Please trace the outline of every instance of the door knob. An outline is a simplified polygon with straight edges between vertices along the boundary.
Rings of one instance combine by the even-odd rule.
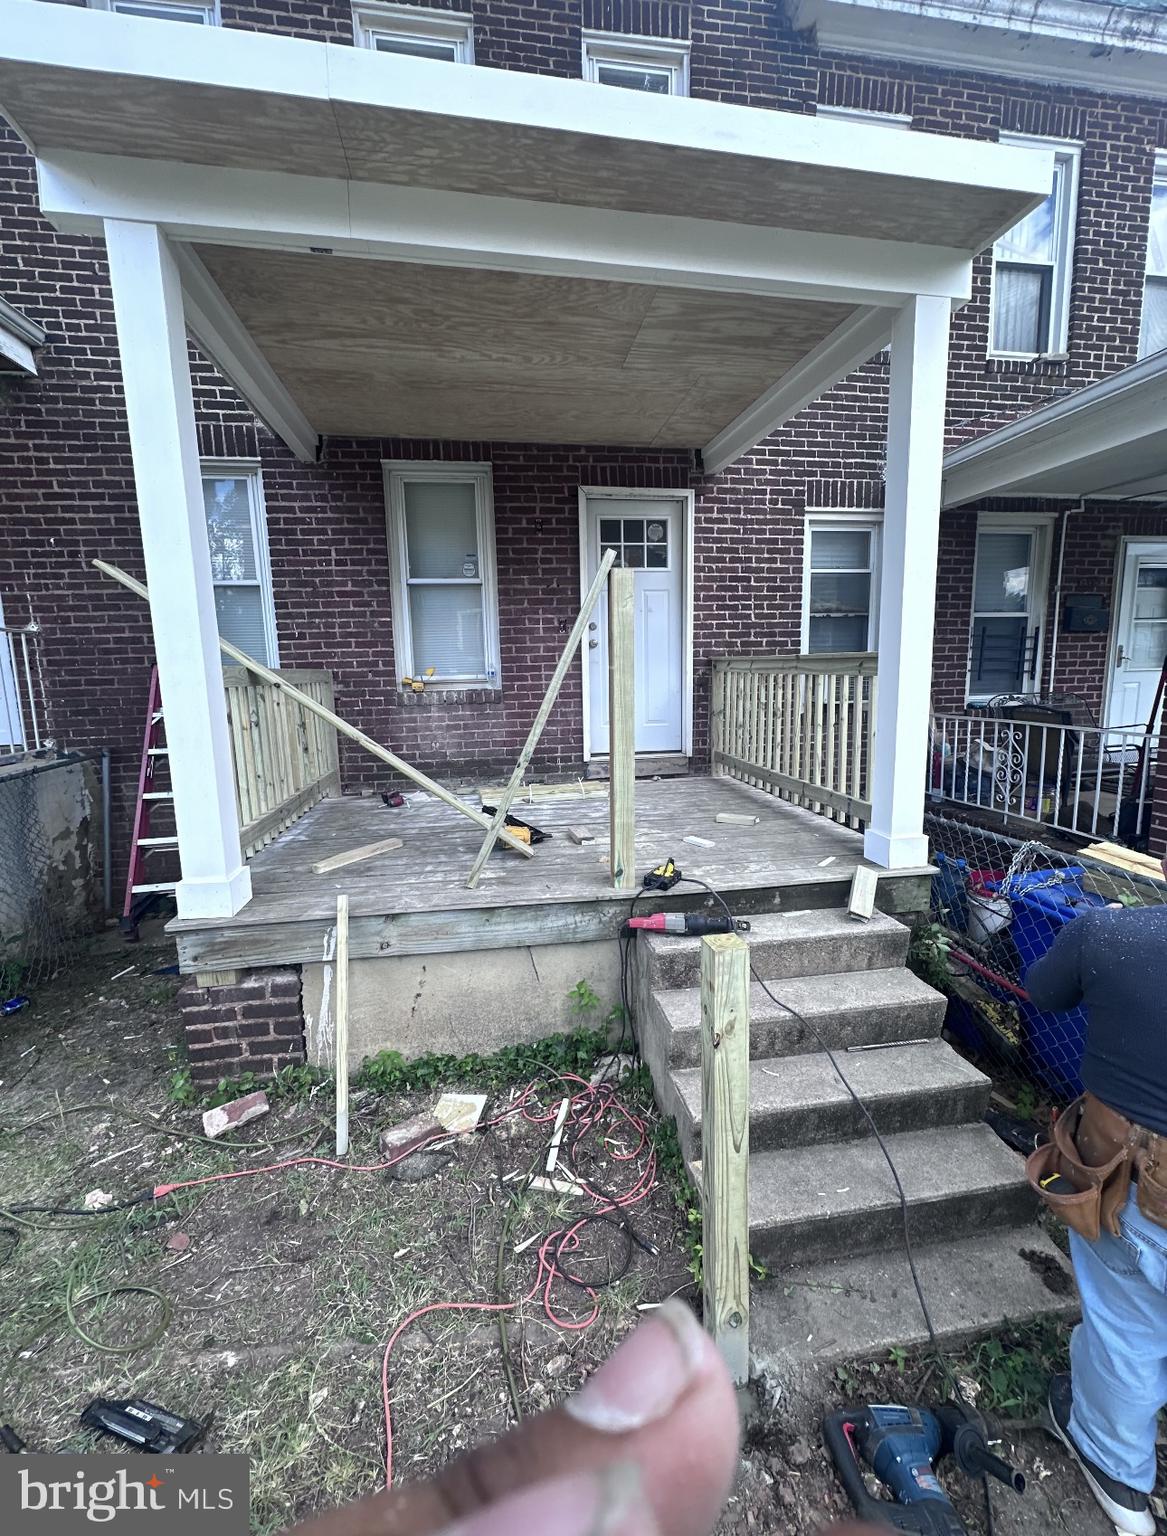
[[[1120,643],[1117,648],[1116,659],[1116,666],[1120,666],[1124,665],[1125,657],[1124,646]]]

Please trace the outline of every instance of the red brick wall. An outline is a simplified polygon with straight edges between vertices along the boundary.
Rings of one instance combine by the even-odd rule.
[[[878,506],[881,495],[886,368],[872,362],[716,481],[694,480],[687,455],[634,455],[597,449],[411,444],[408,451],[490,459],[494,464],[504,673],[502,695],[400,697],[396,690],[378,457],[395,445],[333,442],[323,465],[306,470],[262,430],[206,364],[195,360],[201,444],[207,454],[263,457],[282,660],[334,667],[342,711],[422,765],[446,773],[499,766],[519,745],[579,594],[575,488],[581,483],[697,485],[696,612],[698,754],[706,748],[707,659],[715,654],[798,644],[804,507]],[[931,69],[820,55],[769,0],[682,4],[646,0],[457,0],[474,12],[478,64],[578,76],[581,26],[691,38],[693,95],[807,113],[817,101],[912,113],[916,130],[993,138],[1001,129],[1076,137],[1084,144],[1069,358],[1065,362],[1001,363],[986,359],[989,259],[976,262],[973,300],[954,320],[949,433],[958,442],[1134,360],[1153,153],[1167,142],[1164,105]],[[0,401],[0,590],[10,619],[41,619],[54,734],[71,745],[113,747],[115,835],[121,847],[135,780],[150,644],[144,607],[94,574],[87,562],[98,553],[140,573],[140,552],[112,321],[100,244],[56,236],[37,214],[31,163],[14,135],[0,130],[0,292],[50,331],[39,381],[15,384]],[[964,512],[944,519],[938,615],[937,699],[955,703],[967,655],[972,516]],[[344,43],[352,38],[349,0],[222,0],[224,25]],[[570,682],[547,731],[537,769],[575,767],[579,751],[579,677]],[[1061,637],[1059,675],[1098,692],[1096,643]],[[1082,540],[1082,568],[1071,579],[1099,589],[1091,561],[1113,562],[1113,527],[1090,548],[1076,529],[1067,560]],[[349,780],[368,776],[368,762],[345,755]],[[1112,509],[1098,514],[1111,526],[1141,515]]]

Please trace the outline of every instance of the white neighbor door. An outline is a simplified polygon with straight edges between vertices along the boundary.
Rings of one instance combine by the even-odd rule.
[[[1125,545],[1119,602],[1114,673],[1107,719],[1109,727],[1146,727],[1167,652],[1167,541],[1138,541]]]
[[[585,510],[586,586],[594,577],[604,550],[617,549],[617,564],[635,569],[635,748],[638,753],[679,753],[684,749],[685,681],[685,499],[629,498],[588,497]],[[589,708],[589,746],[592,756],[609,753],[607,625],[607,593],[603,592],[587,633]]]

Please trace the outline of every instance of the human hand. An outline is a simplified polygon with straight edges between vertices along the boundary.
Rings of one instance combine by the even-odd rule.
[[[376,1494],[296,1526],[295,1536],[565,1536],[710,1536],[729,1493],[738,1459],[739,1423],[733,1387],[715,1346],[686,1305],[673,1300],[649,1316],[570,1400],[553,1410],[525,1421],[502,1437],[454,1459],[429,1478]],[[834,1536],[864,1536],[870,1527],[849,1526]]]

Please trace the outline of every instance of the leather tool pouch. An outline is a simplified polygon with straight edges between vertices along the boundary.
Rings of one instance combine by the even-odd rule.
[[[1087,1092],[1072,1104],[1055,1123],[1052,1141],[1031,1154],[1025,1167],[1031,1185],[1053,1213],[1089,1241],[1096,1241],[1104,1228],[1117,1236],[1119,1232],[1118,1217],[1127,1199],[1137,1151],[1146,1143],[1147,1132]],[[1155,1179],[1151,1197],[1167,1218],[1167,1185]],[[1138,1199],[1143,1206],[1142,1172]]]
[[[1140,1213],[1150,1221],[1167,1229],[1167,1167],[1163,1167],[1165,1150],[1163,1137],[1156,1133],[1146,1133],[1146,1144],[1136,1154],[1136,1164],[1138,1168],[1137,1201]]]

